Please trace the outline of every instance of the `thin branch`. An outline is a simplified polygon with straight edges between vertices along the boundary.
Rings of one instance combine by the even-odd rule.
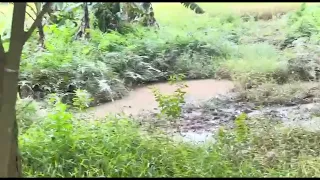
[[[31,19],[35,21],[35,19],[30,15],[32,14],[29,14],[26,10],[26,13]]]
[[[35,15],[37,15],[37,11],[35,11],[33,7],[31,5],[27,4],[28,7],[32,10]]]
[[[25,40],[24,38],[25,42],[24,43],[30,38],[33,32],[39,24],[40,22],[41,24],[42,19],[44,15],[44,14],[48,12],[52,3],[48,2],[50,3],[46,3],[43,7],[40,13],[37,15],[36,19],[28,31],[27,33],[26,31]]]
[[[34,3],[36,10],[37,14],[39,14],[39,12],[40,12],[42,7],[42,3],[40,3],[34,2]]]

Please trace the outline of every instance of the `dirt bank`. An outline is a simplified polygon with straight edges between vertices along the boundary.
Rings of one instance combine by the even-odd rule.
[[[201,103],[196,104],[192,103],[186,103],[183,107],[183,111],[180,117],[175,119],[173,123],[168,123],[168,119],[160,119],[156,116],[156,112],[142,113],[138,119],[142,125],[146,125],[147,129],[151,129],[155,127],[163,129],[170,133],[186,136],[181,140],[200,142],[208,140],[212,134],[217,131],[219,127],[232,128],[234,127],[234,121],[239,114],[246,113],[250,119],[259,119],[259,121],[268,121],[276,123],[282,123],[287,126],[297,126],[311,131],[320,130],[319,120],[320,118],[320,105],[319,94],[320,88],[318,83],[304,83],[300,84],[303,88],[296,90],[294,94],[289,94],[285,97],[275,94],[275,97],[271,98],[265,97],[265,99],[260,98],[261,101],[254,102],[254,101],[249,102],[239,93],[229,93],[221,95]],[[276,89],[287,87],[296,88],[296,85],[277,85],[273,91],[277,92]],[[263,93],[254,93],[258,96],[263,96]],[[281,97],[281,101],[277,99]],[[260,102],[265,101],[269,103]],[[261,104],[267,104],[262,106]]]

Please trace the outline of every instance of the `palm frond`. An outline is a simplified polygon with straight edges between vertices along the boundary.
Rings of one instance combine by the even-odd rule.
[[[202,14],[206,12],[196,3],[192,2],[181,2],[181,4],[187,8],[191,9],[191,10],[195,11],[196,14]]]

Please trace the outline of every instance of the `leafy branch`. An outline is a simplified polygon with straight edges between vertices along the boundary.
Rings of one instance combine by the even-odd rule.
[[[206,12],[196,3],[192,2],[181,2],[181,4],[187,8],[191,9],[191,10],[195,11],[196,14],[202,14]]]

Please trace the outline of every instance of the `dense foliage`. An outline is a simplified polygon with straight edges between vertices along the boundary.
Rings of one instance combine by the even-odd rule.
[[[231,15],[218,17],[209,19],[205,18],[198,23],[191,26],[192,22],[183,22],[188,28],[183,28],[178,25],[171,27],[163,27],[157,30],[133,25],[126,25],[127,29],[125,34],[115,31],[104,33],[97,29],[90,29],[91,40],[74,40],[74,35],[77,31],[77,27],[74,27],[72,21],[66,20],[64,25],[50,25],[43,27],[46,35],[45,49],[38,49],[34,42],[30,41],[24,51],[21,76],[21,83],[26,92],[22,97],[31,95],[37,98],[42,98],[49,93],[70,94],[76,89],[85,89],[95,98],[95,104],[119,98],[126,94],[128,89],[137,84],[165,80],[171,75],[177,73],[186,75],[186,79],[215,77],[231,78],[245,84],[249,78],[257,85],[261,81],[274,79],[279,83],[285,83],[291,78],[306,80],[314,77],[314,67],[309,67],[312,62],[303,62],[305,67],[302,72],[299,62],[292,63],[292,58],[300,57],[301,43],[317,45],[317,18],[311,15],[319,9],[312,6],[308,11],[303,9],[274,22],[270,22],[266,29],[256,36],[251,30],[252,25],[256,28],[260,28],[254,20],[243,23],[239,16]],[[281,32],[277,32],[272,36],[267,32],[274,28],[285,27]],[[256,43],[247,42],[247,38],[256,39]],[[293,77],[290,72],[295,72],[301,75]],[[274,42],[275,37],[279,38],[278,42]],[[289,47],[280,52],[285,46]],[[199,21],[196,17],[193,21]],[[299,58],[300,62],[305,58]],[[286,56],[281,56],[284,52]],[[308,37],[305,31],[309,33]]]
[[[318,166],[319,142],[318,132],[310,132],[300,129],[288,129],[278,125],[266,123],[266,119],[248,120],[245,113],[235,119],[236,128],[232,130],[220,130],[216,142],[197,146],[186,143],[177,143],[161,133],[156,132],[150,133],[142,132],[139,125],[133,119],[126,117],[108,117],[98,121],[89,121],[90,117],[77,115],[70,112],[67,103],[83,109],[82,102],[93,98],[93,105],[121,98],[127,94],[128,90],[139,84],[167,80],[173,74],[183,74],[186,79],[212,78],[229,79],[237,83],[239,91],[249,92],[245,97],[249,100],[271,99],[270,94],[245,90],[260,87],[263,83],[283,84],[297,80],[306,81],[319,79],[319,63],[319,20],[320,8],[316,6],[307,6],[303,4],[300,9],[269,21],[262,21],[255,17],[243,18],[233,14],[213,15],[207,14],[197,15],[193,12],[182,17],[166,17],[170,19],[176,18],[174,23],[155,17],[161,24],[160,28],[143,26],[139,24],[124,22],[116,24],[117,28],[107,28],[103,23],[109,24],[113,17],[97,19],[103,13],[104,7],[90,9],[90,29],[85,30],[91,34],[89,39],[75,39],[79,29],[77,22],[83,17],[64,17],[62,21],[46,24],[43,28],[45,35],[44,47],[39,47],[36,32],[25,46],[21,63],[20,82],[21,98],[17,105],[20,130],[20,141],[23,160],[23,172],[26,177],[86,177],[90,176],[125,177],[244,177],[287,176],[298,177],[319,176]],[[46,101],[48,114],[41,115],[39,102],[29,101],[28,96]],[[168,99],[174,102],[183,102],[184,91],[178,99],[165,97],[157,94],[161,102]],[[166,109],[173,104],[162,103],[166,113],[177,114],[181,109],[171,112]],[[0,21],[0,34],[5,33],[2,27],[7,27]],[[60,97],[52,99],[52,92]],[[196,12],[202,10],[189,6]],[[115,5],[109,2],[108,6]],[[63,11],[56,14],[62,15]],[[79,99],[81,92],[83,97]]]

